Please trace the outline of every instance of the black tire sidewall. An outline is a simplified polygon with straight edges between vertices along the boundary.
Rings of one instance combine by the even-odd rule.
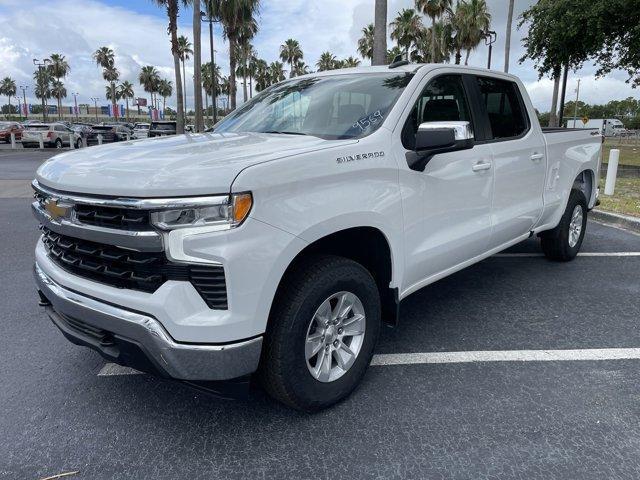
[[[360,382],[369,364],[379,335],[381,319],[379,294],[374,280],[364,268],[354,262],[346,261],[326,274],[321,274],[303,290],[302,294],[291,307],[285,321],[288,322],[287,328],[279,330],[286,334],[276,341],[286,342],[283,346],[289,353],[282,365],[282,375],[285,380],[286,388],[295,398],[297,404],[304,410],[312,410],[332,404],[347,396]],[[305,345],[307,330],[316,310],[328,297],[341,291],[347,291],[356,295],[363,304],[366,320],[365,337],[356,361],[346,373],[332,382],[321,382],[315,379],[307,368],[305,353]]]
[[[569,200],[557,234],[557,240],[560,244],[563,258],[574,258],[578,253],[580,249],[586,232],[587,214],[587,203],[584,194],[579,190],[573,189],[570,194]],[[575,246],[571,247],[569,243],[569,231],[571,220],[575,207],[581,206],[583,215],[582,222],[582,227],[579,239]]]
[[[57,138],[54,144],[54,148],[59,149],[63,148],[63,144],[62,140],[58,139]]]

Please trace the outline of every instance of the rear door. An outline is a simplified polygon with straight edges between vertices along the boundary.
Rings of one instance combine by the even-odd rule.
[[[489,128],[489,138],[486,143],[490,146],[493,154],[494,182],[493,202],[491,210],[492,236],[491,241],[492,247],[497,247],[529,233],[543,210],[543,191],[546,171],[545,144],[537,123],[532,124],[529,114],[518,84],[508,79],[476,76],[477,95],[485,121]]]

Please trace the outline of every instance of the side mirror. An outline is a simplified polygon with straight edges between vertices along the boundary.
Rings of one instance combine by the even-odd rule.
[[[409,167],[414,170],[423,171],[430,159],[436,154],[472,148],[474,143],[474,137],[470,122],[466,121],[436,121],[434,122],[425,122],[420,125],[416,134],[415,145],[415,152],[408,159]]]

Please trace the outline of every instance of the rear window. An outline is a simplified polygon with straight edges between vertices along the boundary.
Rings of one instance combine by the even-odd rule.
[[[49,130],[49,126],[43,125],[30,125],[29,127],[28,125],[28,130],[35,131],[47,131]]]
[[[113,127],[107,126],[95,126],[91,129],[98,131],[112,131],[113,129]]]
[[[503,139],[517,137],[525,133],[528,129],[528,123],[519,90],[516,84],[512,82],[493,78],[479,77],[478,82],[481,94],[481,98],[486,108],[492,132],[493,139]]]
[[[152,124],[152,128],[155,130],[174,130],[176,129],[176,125],[174,124]]]

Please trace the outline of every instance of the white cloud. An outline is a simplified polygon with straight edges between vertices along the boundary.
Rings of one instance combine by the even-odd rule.
[[[67,92],[80,92],[79,101],[86,103],[92,95],[104,98],[105,82],[90,55],[100,46],[107,45],[114,49],[122,80],[130,80],[136,87],[136,94],[145,96],[137,81],[140,66],[154,64],[167,79],[174,80],[173,65],[166,28],[167,22],[160,8],[156,14],[142,14],[126,8],[111,5],[105,0],[84,0],[80,9],[78,0],[22,0],[18,9],[13,0],[0,0],[0,76],[12,76],[18,84],[30,84],[29,91],[33,91],[33,59],[59,53],[66,54],[72,69],[66,80]],[[271,0],[263,2],[259,21],[260,29],[254,44],[260,56],[269,62],[278,59],[279,47],[287,38],[295,38],[301,43],[307,63],[313,68],[321,52],[329,50],[340,58],[358,54],[356,48],[362,28],[373,21],[373,0]],[[568,79],[567,99],[572,98],[577,78],[581,78],[581,99],[591,103],[601,103],[630,96],[638,97],[638,93],[625,83],[626,74],[617,72],[597,81],[594,77],[595,67],[588,65]],[[517,63],[523,52],[521,40],[525,33],[521,30],[512,34],[511,72],[522,78],[531,94],[535,107],[542,111],[549,110],[552,82],[547,79],[539,80],[531,62]],[[492,68],[502,69],[504,60],[504,33],[506,22],[506,0],[487,0],[493,17],[492,27],[499,35],[492,54]],[[228,73],[228,46],[221,36],[220,26],[216,25],[215,47],[217,63]],[[470,56],[470,65],[486,67],[487,47],[482,45]],[[401,8],[413,7],[413,0],[389,0],[389,22]],[[181,14],[180,33],[192,38],[191,11]],[[187,103],[193,105],[192,86],[193,65],[191,59],[187,64]],[[208,27],[203,23],[202,51],[203,61],[209,60]],[[535,0],[517,0],[515,17]]]

